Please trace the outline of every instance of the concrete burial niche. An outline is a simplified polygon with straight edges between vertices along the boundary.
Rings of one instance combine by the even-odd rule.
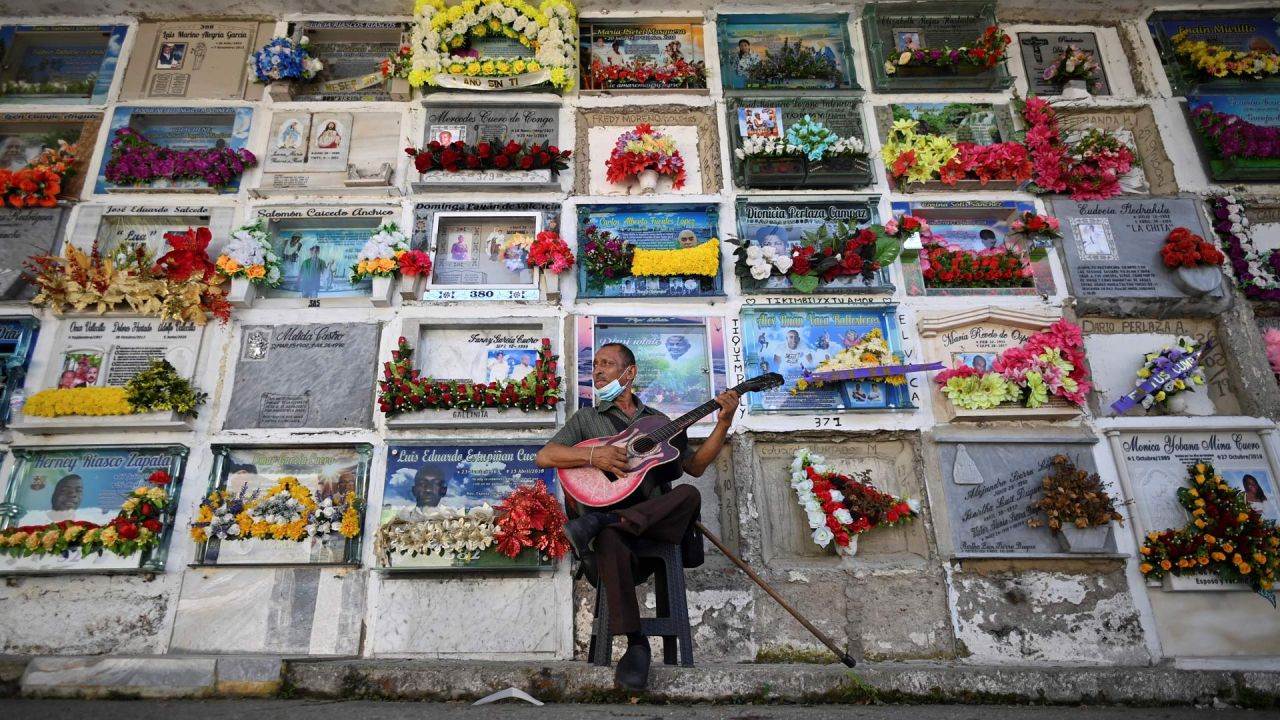
[[[77,146],[77,161],[73,164],[74,172],[68,175],[63,183],[60,198],[73,202],[81,196],[86,180],[88,167],[94,151],[102,121],[102,113],[76,112],[59,113],[35,112],[7,112],[0,115],[0,169],[14,171],[19,170],[36,160],[45,148],[56,149],[60,140]]]
[[[0,209],[0,301],[27,301],[37,293],[36,287],[30,283],[23,264],[31,256],[46,256],[57,252],[64,233],[64,224],[70,211],[67,207],[50,208]]]
[[[1183,394],[1187,409],[1179,412],[1163,406],[1144,411],[1140,404],[1123,414],[1130,416],[1159,415],[1164,414],[1197,416],[1242,414],[1237,380],[1227,357],[1232,353],[1216,321],[1201,319],[1169,319],[1163,320],[1096,318],[1081,318],[1081,326],[1085,332],[1086,353],[1094,385],[1092,396],[1093,412],[1100,417],[1116,416],[1112,404],[1135,389],[1136,373],[1144,365],[1146,353],[1160,351],[1163,347],[1175,345],[1179,337],[1188,337],[1199,344],[1211,339],[1215,345],[1204,355],[1201,364],[1206,380],[1205,385],[1193,387],[1194,392]]]
[[[296,40],[304,36],[309,40],[310,54],[321,61],[325,67],[318,77],[298,85],[292,99],[300,101],[364,101],[409,100],[407,81],[399,91],[391,89],[395,81],[387,79],[380,70],[381,62],[394,54],[407,43],[406,23],[365,20],[309,20],[290,24],[289,35]]]
[[[1095,72],[1097,86],[1087,88],[1090,94],[1096,96],[1108,96],[1112,94],[1111,88],[1106,76],[1105,64],[1097,34],[1093,32],[1060,30],[1055,32],[1017,32],[1014,42],[1021,59],[1031,91],[1041,96],[1061,95],[1063,87],[1045,79],[1044,74],[1068,48],[1089,53],[1100,68]]]
[[[485,141],[498,148],[514,142],[524,145],[551,145],[562,148],[559,130],[560,104],[548,102],[498,103],[494,104],[451,103],[447,106],[433,105],[425,108],[424,134],[417,146],[421,149],[435,142],[445,145],[463,141],[471,148]],[[486,188],[559,190],[561,172],[547,168],[524,170],[518,169],[487,169],[448,171],[436,167],[424,173],[417,173],[414,166],[409,171],[413,192],[471,191]]]
[[[395,184],[396,170],[404,153],[400,146],[402,114],[387,112],[331,112],[277,111],[272,115],[266,150],[263,154],[263,171],[259,185],[251,191],[257,197],[319,193],[339,193],[345,195],[370,195],[399,196],[402,192]]]
[[[171,249],[164,236],[168,233],[186,233],[189,229],[208,228],[212,236],[208,250],[211,258],[216,257],[219,249],[230,236],[235,210],[229,207],[213,207],[197,203],[178,203],[161,205],[121,202],[117,203],[80,205],[77,209],[69,242],[82,252],[90,252],[95,242],[101,255],[111,257],[117,253],[130,254],[138,247],[144,248],[150,258],[160,257]]]
[[[128,26],[124,25],[45,25],[0,25],[0,52],[3,56],[3,68],[0,72],[0,104],[80,105],[87,104],[100,105],[107,102]]]
[[[375,363],[380,327],[379,323],[329,323],[318,324],[246,325],[241,330],[239,341],[232,349],[235,366],[234,384],[223,427],[228,429],[287,428],[369,428],[372,424],[372,409],[375,379]]]
[[[574,193],[579,195],[612,196],[641,194],[640,188],[634,179],[616,183],[608,181],[606,163],[620,136],[633,130],[638,124],[649,124],[653,130],[670,138],[683,158],[686,178],[682,189],[674,189],[672,176],[659,176],[656,191],[660,195],[718,194],[722,188],[720,150],[715,113],[710,109],[676,105],[653,105],[579,109],[576,118],[577,132],[575,148]]]
[[[1026,311],[991,307],[982,307],[950,314],[921,313],[918,323],[919,335],[924,348],[923,357],[931,361],[941,361],[947,367],[957,367],[961,362],[977,369],[990,368],[995,359],[1006,349],[1021,345],[1030,335],[1046,330],[1060,318]],[[998,420],[1067,420],[1080,417],[1081,409],[1061,398],[1052,395],[1046,404],[1038,408],[1029,408],[1020,403],[1004,403],[994,408],[981,410],[958,408],[942,393],[931,378],[929,383],[936,416],[944,422]]]
[[[120,90],[120,100],[180,100],[201,99],[224,100],[253,100],[261,97],[263,87],[253,83],[253,72],[249,62],[250,55],[270,39],[275,27],[275,22],[242,21],[206,19],[141,23],[136,31],[133,47]]]
[[[1139,546],[1148,533],[1187,526],[1192,516],[1177,502],[1177,490],[1189,484],[1188,467],[1199,461],[1209,461],[1230,487],[1247,491],[1251,504],[1266,519],[1280,519],[1280,488],[1277,484],[1276,431],[1272,424],[1245,420],[1215,423],[1211,429],[1189,429],[1185,424],[1108,429],[1105,433],[1117,463],[1116,468],[1127,496],[1134,498],[1132,531]],[[1272,656],[1280,639],[1280,617],[1266,600],[1249,590],[1248,585],[1223,583],[1216,575],[1195,575],[1148,583],[1148,593],[1163,654],[1174,657]]]
[[[201,359],[205,326],[117,313],[104,314],[74,313],[65,315],[47,327],[54,337],[41,375],[27,377],[26,389],[29,396],[44,389],[86,387],[123,387],[137,374],[147,370],[155,359],[167,360],[182,377],[193,378]],[[193,419],[169,410],[114,417],[107,423],[101,417],[74,415],[42,417],[25,414],[11,419],[10,425],[16,432],[32,434],[100,433],[124,430],[143,431],[191,431]]]
[[[1213,243],[1216,238],[1206,224],[1203,203],[1197,198],[1158,197],[1146,198],[1116,198],[1100,201],[1074,201],[1061,197],[1053,199],[1053,214],[1061,219],[1062,247],[1068,281],[1080,312],[1114,317],[1163,316],[1213,317],[1227,310],[1234,301],[1220,268],[1209,266],[1194,268],[1168,268],[1159,253],[1173,229],[1183,227]]]
[[[95,194],[120,193],[185,193],[218,194],[238,192],[242,178],[239,174],[219,189],[202,179],[187,179],[173,180],[167,177],[157,177],[140,183],[119,185],[108,181],[106,175],[111,156],[111,146],[121,130],[129,129],[156,145],[177,150],[228,148],[234,150],[246,149],[254,111],[253,107],[238,107],[116,106],[103,146],[99,151],[98,175],[93,190]]]

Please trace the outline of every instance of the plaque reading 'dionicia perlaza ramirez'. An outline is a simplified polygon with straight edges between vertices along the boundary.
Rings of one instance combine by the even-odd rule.
[[[268,428],[313,428],[370,427],[371,421],[379,325],[374,323],[336,323],[300,325],[251,325],[243,328],[237,353],[234,387],[224,427],[228,429]]]

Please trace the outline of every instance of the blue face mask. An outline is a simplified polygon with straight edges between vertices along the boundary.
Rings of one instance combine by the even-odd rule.
[[[599,401],[611,401],[617,398],[622,392],[625,386],[619,383],[618,379],[615,379],[604,387],[594,389],[594,396]]]

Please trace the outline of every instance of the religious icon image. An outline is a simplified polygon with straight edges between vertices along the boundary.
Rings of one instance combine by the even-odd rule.
[[[279,133],[277,139],[277,148],[284,149],[301,149],[304,144],[304,140],[302,123],[296,119],[290,119],[284,124]]]
[[[245,347],[244,358],[248,360],[264,360],[268,357],[270,346],[270,336],[268,332],[263,330],[254,330],[248,333],[245,343]]]
[[[323,128],[316,138],[316,146],[321,149],[336,149],[340,147],[343,141],[343,130],[337,121],[330,120],[326,122]]]
[[[187,43],[163,43],[157,56],[156,65],[156,69],[181,69],[187,49]]]

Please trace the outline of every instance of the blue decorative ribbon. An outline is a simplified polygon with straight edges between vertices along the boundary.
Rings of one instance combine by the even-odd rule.
[[[1212,347],[1212,341],[1206,341],[1201,347],[1172,364],[1168,369],[1162,369],[1155,372],[1135,389],[1112,403],[1111,408],[1116,414],[1122,414],[1139,403],[1142,398],[1168,383],[1188,376],[1200,365],[1200,357]]]
[[[884,365],[857,369],[817,372],[811,373],[806,371],[804,375],[806,380],[822,382],[828,382],[874,378],[917,372],[940,370],[945,367],[941,361],[923,364]]]

